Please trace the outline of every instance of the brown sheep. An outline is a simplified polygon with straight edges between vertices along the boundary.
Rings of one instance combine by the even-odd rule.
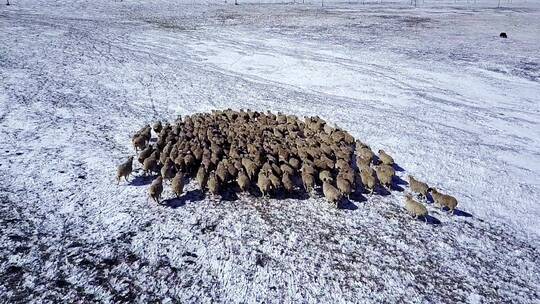
[[[351,193],[352,193],[352,187],[350,182],[341,175],[338,175],[336,179],[336,184],[337,188],[341,193],[342,196],[347,196],[347,198],[349,198]]]
[[[378,152],[378,156],[381,162],[386,165],[392,166],[394,165],[394,161],[392,157],[385,152],[384,150],[380,149]]]
[[[249,178],[245,172],[244,168],[243,170],[242,168],[238,173],[237,182],[241,192],[245,192],[249,190],[250,182]]]
[[[215,173],[216,172],[211,172],[209,177],[208,180],[207,186],[209,191],[212,195],[217,195],[219,194],[220,186],[219,180]]]
[[[325,197],[329,202],[333,203],[337,206],[342,195],[340,191],[330,183],[330,180],[326,179],[323,182],[323,193]]]
[[[430,188],[430,191],[433,198],[436,204],[438,204],[441,209],[441,210],[445,207],[449,208],[450,212],[450,214],[454,215],[454,211],[457,205],[458,204],[457,199],[452,196],[438,192],[438,190],[434,188]]]
[[[388,169],[388,167],[384,165],[380,165],[375,167],[376,176],[379,181],[381,185],[387,188],[391,188],[393,184],[393,182],[394,172]]]
[[[160,198],[163,191],[163,181],[161,176],[158,176],[152,183],[149,188],[149,193],[150,197],[156,201],[156,203],[159,203]]]
[[[304,188],[307,193],[311,195],[312,191],[313,192],[315,185],[315,179],[313,175],[308,172],[302,172],[301,176]]]
[[[427,221],[426,215],[427,217],[428,213],[428,212],[426,207],[420,203],[414,200],[410,194],[406,194],[405,199],[405,208],[409,214],[410,214],[415,217],[416,220],[418,217],[422,217]]]
[[[411,190],[416,193],[418,193],[425,198],[426,198],[428,193],[429,187],[426,183],[416,180],[413,176],[409,175],[408,177],[409,181],[409,185]]]
[[[176,195],[178,197],[183,193],[184,183],[183,179],[184,177],[183,173],[180,171],[178,171],[174,177],[171,182],[171,188],[172,190]]]
[[[373,194],[373,192],[377,184],[377,181],[374,175],[373,169],[372,169],[368,167],[366,168],[362,168],[360,172],[360,177],[364,188],[369,191],[370,194]]]
[[[129,180],[127,179],[132,172],[132,170],[133,156],[129,156],[127,161],[119,165],[117,169],[117,174],[116,178],[117,180],[117,184],[119,184],[121,178],[124,177],[126,182]]]
[[[263,172],[261,171],[258,176],[257,185],[263,196],[268,196],[270,189],[271,191],[272,184],[271,180],[268,178],[267,173],[268,172]]]

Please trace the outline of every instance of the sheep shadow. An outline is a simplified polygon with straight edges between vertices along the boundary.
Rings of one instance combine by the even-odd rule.
[[[409,184],[408,182],[402,179],[398,176],[394,176],[392,180],[394,184],[399,185],[408,186]]]
[[[284,191],[280,191],[279,194],[278,198],[286,198],[298,200],[306,200],[310,198],[309,194],[305,191],[302,189],[296,189],[289,193]]]
[[[456,216],[469,217],[473,217],[473,215],[464,211],[458,209],[454,209],[454,213],[452,213]]]
[[[337,207],[339,209],[341,209],[353,211],[358,209],[358,207],[348,199],[346,197],[338,202]]]
[[[391,192],[387,189],[384,187],[380,185],[377,185],[374,190],[373,193],[379,195],[383,196],[387,196],[391,194]]]
[[[403,192],[404,190],[405,189],[398,184],[394,183],[392,183],[391,187],[390,185],[390,190],[394,191]]]
[[[395,170],[395,171],[399,172],[403,172],[406,170],[399,165],[395,163],[394,162],[393,167]]]
[[[425,215],[424,218],[426,223],[432,225],[440,225],[441,223],[442,222],[438,219],[430,215]]]
[[[202,200],[205,198],[205,194],[199,189],[195,189],[197,190],[191,190],[186,192],[186,193],[179,197],[175,197],[163,200],[161,203],[161,205],[175,209],[176,208],[181,207],[185,205],[187,201],[193,202]]]
[[[357,190],[356,190],[350,194],[349,199],[350,201],[359,202],[363,202],[367,201],[367,198],[363,195],[361,191]]]
[[[220,192],[221,200],[224,201],[237,201],[239,198],[237,193],[234,188],[231,188],[229,187]]]
[[[152,182],[155,178],[155,176],[137,175],[139,176],[135,176],[129,183],[129,185],[134,186],[143,186],[151,184]]]

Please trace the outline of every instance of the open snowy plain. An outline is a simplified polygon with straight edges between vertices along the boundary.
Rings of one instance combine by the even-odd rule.
[[[169,0],[136,1],[12,0],[12,6],[0,6],[0,302],[133,302],[314,303],[384,303],[409,302],[458,303],[539,303],[540,291],[540,3],[533,1],[508,3],[461,1],[442,4],[428,1],[413,9],[408,2],[392,3],[262,4],[198,3]],[[241,196],[238,200],[220,202],[206,198],[190,184],[187,195],[163,207],[147,200],[147,179],[137,177],[129,184],[115,182],[116,166],[132,153],[130,134],[156,119],[173,120],[176,116],[222,108],[248,108],[324,117],[377,149],[385,148],[405,170],[398,175],[411,174],[458,198],[458,210],[453,217],[429,204],[431,223],[416,221],[403,212],[403,192],[354,200],[337,210],[320,198],[276,200]],[[497,37],[507,31],[509,39]]]

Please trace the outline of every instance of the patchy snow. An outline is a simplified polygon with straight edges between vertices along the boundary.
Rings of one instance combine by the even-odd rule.
[[[0,7],[0,245],[0,297],[8,302],[97,300],[102,302],[172,300],[187,302],[320,302],[324,303],[371,302],[446,302],[451,303],[538,302],[540,295],[539,237],[540,159],[540,6],[536,1],[506,3],[498,10],[491,1],[428,3],[414,10],[407,3],[303,5],[222,5],[215,0],[192,6],[192,1],[44,1],[12,0],[14,5]],[[146,199],[147,178],[136,177],[130,185],[114,183],[115,167],[131,152],[130,133],[154,119],[173,120],[176,116],[227,107],[280,111],[302,115],[318,115],[341,126],[376,149],[385,148],[405,170],[400,176],[411,174],[457,197],[459,213],[452,217],[429,205],[431,224],[414,221],[403,212],[403,191],[382,197],[358,198],[337,211],[321,199],[271,200],[242,196],[236,200],[219,202],[205,197],[190,184],[183,199],[170,201],[170,206],[157,206]],[[497,38],[501,31],[508,32],[509,39]]]

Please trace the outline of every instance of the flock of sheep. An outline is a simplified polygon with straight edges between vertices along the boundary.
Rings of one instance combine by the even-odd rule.
[[[164,181],[169,180],[172,191],[178,196],[182,195],[186,177],[195,177],[201,191],[208,191],[213,195],[219,195],[226,188],[242,192],[259,192],[264,196],[289,195],[296,191],[304,191],[313,196],[316,189],[322,189],[322,193],[327,200],[337,206],[341,200],[356,191],[372,194],[383,187],[391,190],[395,176],[394,159],[381,149],[375,154],[370,147],[343,130],[328,124],[320,117],[310,117],[302,120],[293,115],[266,113],[248,110],[237,111],[228,109],[196,114],[177,119],[173,124],[157,122],[152,126],[146,125],[132,137],[132,142],[145,175],[158,175],[149,187],[149,196],[159,203],[163,190]],[[442,208],[447,207],[452,214],[458,202],[454,197],[444,194],[409,175],[409,189],[425,200],[430,193],[434,201]],[[426,217],[428,212],[425,206],[408,193],[405,197],[405,209],[415,217]],[[117,168],[117,181],[124,177],[126,181],[133,170],[133,155]],[[152,137],[152,129],[158,137]]]

